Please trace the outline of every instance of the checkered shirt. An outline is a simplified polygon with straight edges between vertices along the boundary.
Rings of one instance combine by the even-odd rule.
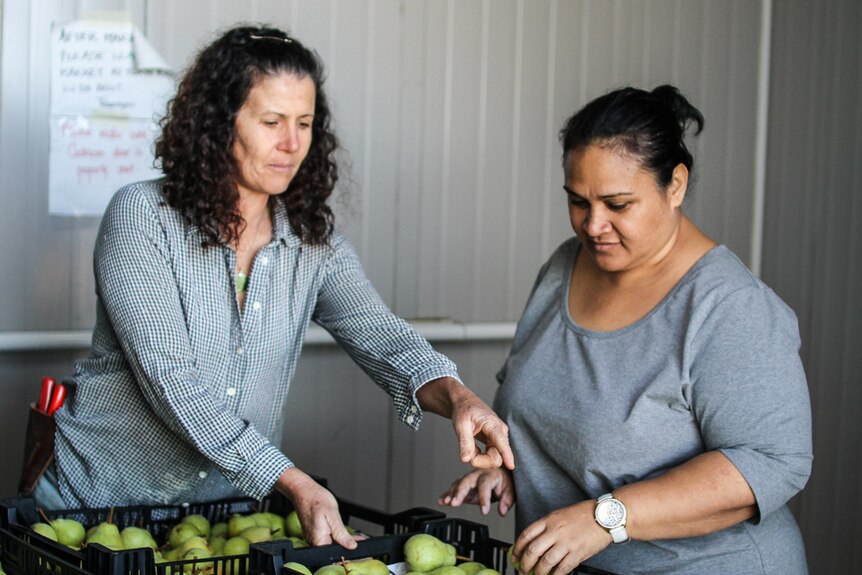
[[[404,321],[392,314],[365,277],[355,252],[344,237],[336,232],[328,246],[303,245],[290,226],[283,207],[276,208],[272,241],[255,255],[243,312],[236,304],[232,275],[236,262],[235,251],[225,246],[201,248],[201,231],[185,224],[177,211],[165,204],[159,180],[128,185],[116,193],[104,214],[95,247],[94,263],[98,304],[90,357],[77,361],[66,404],[57,413],[56,457],[61,494],[69,507],[175,504],[243,495],[261,499],[291,462],[280,450],[284,405],[309,323],[314,321],[326,329],[368,375],[392,397],[399,420],[416,429],[423,418],[414,394],[423,383],[444,376],[458,377],[455,365],[437,352]]]

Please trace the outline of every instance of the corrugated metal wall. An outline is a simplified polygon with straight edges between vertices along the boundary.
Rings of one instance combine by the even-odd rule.
[[[240,21],[272,23],[290,31],[321,54],[329,70],[328,91],[350,170],[344,188],[350,204],[337,206],[338,218],[359,250],[372,281],[397,312],[410,318],[449,317],[466,322],[516,320],[537,270],[553,247],[570,233],[564,209],[557,130],[567,116],[592,97],[618,85],[676,83],[706,115],[706,130],[694,147],[700,176],[686,210],[705,230],[751,263],[757,242],[755,183],[757,107],[762,2],[745,0],[256,0],[245,2],[198,0],[4,1],[0,162],[0,270],[14,270],[14,287],[0,303],[0,332],[91,328],[94,305],[90,256],[98,221],[94,218],[62,218],[47,216],[48,80],[50,22],[71,20],[95,9],[124,10],[172,65],[179,67],[220,28]],[[841,86],[809,86],[811,76],[834,82],[852,72],[858,102],[859,16],[853,0],[813,5],[798,0],[776,6],[769,170],[764,270],[767,280],[783,281],[784,296],[802,313],[803,327],[815,328],[819,314],[808,314],[815,293],[804,280],[817,270],[823,298],[829,272],[858,281],[858,268],[843,268],[824,252],[819,258],[800,230],[829,228],[828,213],[803,210],[822,187],[823,177],[855,179],[848,189],[858,189],[859,171],[830,172],[836,158],[822,147],[834,127],[855,126],[858,159],[858,111],[853,122],[816,98]],[[308,470],[329,477],[335,490],[344,496],[391,509],[434,504],[437,495],[461,470],[449,422],[429,420],[416,435],[396,424],[382,396],[336,347],[306,349],[286,414],[285,450]],[[19,436],[32,384],[45,368],[62,373],[75,353],[0,353],[0,383],[9,400],[3,402],[0,434]],[[458,362],[465,380],[490,401],[494,392],[493,375],[508,351],[501,342],[440,345]],[[824,518],[807,505],[807,492],[798,504],[814,556],[830,553],[815,534]],[[511,521],[486,520],[499,538],[511,539]],[[859,213],[859,201],[848,194],[840,222]],[[14,440],[1,448],[4,459],[20,461],[20,449]],[[833,115],[824,126],[806,114],[819,106]],[[819,45],[794,43],[800,32],[819,39]],[[808,342],[809,362],[826,342]],[[847,224],[841,239],[858,241]],[[815,405],[830,414],[832,407],[821,400]],[[15,477],[0,478],[9,492]],[[823,139],[808,141],[813,129]],[[801,195],[788,203],[786,192]]]
[[[794,503],[805,532],[812,573],[862,573],[862,517],[860,511],[862,456],[859,409],[862,404],[862,235],[862,47],[862,4],[856,0],[831,0],[815,3],[799,0],[775,2],[774,13],[768,159],[762,277],[798,312],[803,339],[802,352],[808,375],[814,422],[815,465],[809,485]]]

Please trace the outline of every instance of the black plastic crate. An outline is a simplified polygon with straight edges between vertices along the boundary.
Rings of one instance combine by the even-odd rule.
[[[0,561],[9,575],[21,575],[33,573],[52,573],[62,575],[126,575],[170,575],[184,573],[184,567],[206,571],[207,566],[215,566],[214,571],[226,575],[247,575],[247,555],[213,557],[198,561],[180,560],[156,564],[152,549],[112,551],[98,544],[76,551],[34,533],[29,526],[41,519],[32,498],[0,499]],[[247,498],[229,499],[178,506],[143,506],[106,509],[46,510],[45,514],[50,520],[59,517],[76,519],[88,527],[107,520],[110,513],[112,522],[120,529],[130,525],[146,527],[158,542],[163,542],[170,528],[189,514],[202,514],[213,524],[235,513],[247,514],[256,511],[269,511],[285,516],[294,508],[282,494],[274,493],[260,502]],[[365,532],[396,533],[411,530],[422,521],[446,516],[431,509],[419,507],[394,514],[385,513],[351,502],[338,499],[343,522]],[[325,479],[317,479],[321,484],[326,485]]]
[[[218,557],[199,561],[185,560],[156,563],[153,551],[148,548],[114,551],[98,544],[91,545],[80,551],[74,550],[34,533],[29,526],[42,519],[32,498],[12,498],[0,501],[0,561],[8,575],[29,575],[35,573],[67,575],[170,575],[182,573],[187,565],[194,572],[196,566],[218,566],[215,570],[226,575],[245,575],[246,555]],[[274,493],[259,502],[249,498],[238,498],[171,506],[136,506],[96,509],[41,510],[49,520],[61,517],[74,519],[89,527],[110,519],[120,529],[129,526],[145,527],[160,542],[164,541],[169,530],[184,517],[191,514],[202,514],[212,523],[225,520],[234,513],[248,514],[257,511],[269,511],[285,515],[292,510],[292,505],[284,496]]]

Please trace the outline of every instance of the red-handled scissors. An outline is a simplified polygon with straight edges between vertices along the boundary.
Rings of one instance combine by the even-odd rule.
[[[54,389],[56,382],[54,378],[50,377],[43,377],[42,380],[39,402],[37,408],[41,411],[47,413],[49,405],[50,405]]]
[[[61,407],[64,401],[66,393],[66,387],[61,383],[55,385],[52,393],[50,402],[46,411],[46,414],[50,416],[54,414],[55,411]]]

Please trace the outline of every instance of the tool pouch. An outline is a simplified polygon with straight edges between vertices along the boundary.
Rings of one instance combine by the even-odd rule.
[[[23,467],[18,489],[19,496],[31,496],[34,491],[39,480],[53,461],[54,457],[55,435],[56,428],[54,418],[36,408],[35,404],[31,404],[26,434]]]

